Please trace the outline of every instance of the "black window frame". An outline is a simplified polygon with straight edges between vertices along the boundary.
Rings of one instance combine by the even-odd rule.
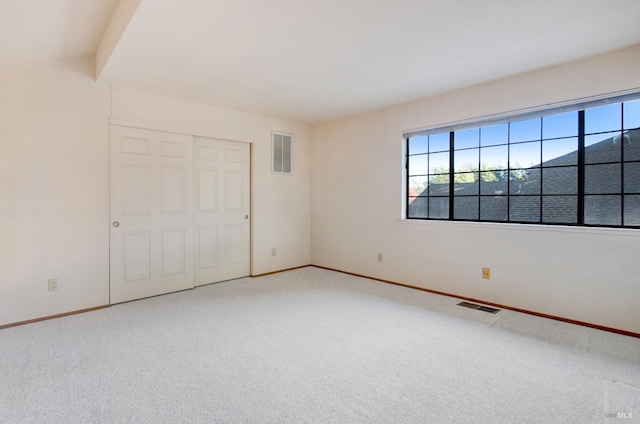
[[[640,205],[637,212],[635,204],[640,204],[640,193],[628,191],[625,182],[625,164],[629,169],[640,168],[640,157],[627,159],[625,155],[625,141],[633,138],[634,144],[640,131],[640,125],[629,128],[625,125],[625,103],[640,101],[640,91],[608,96],[577,102],[570,102],[557,106],[550,106],[477,119],[424,130],[418,130],[404,133],[405,219],[422,221],[487,222],[508,224],[569,226],[640,229]],[[500,172],[506,187],[492,194],[483,193],[483,174],[481,154],[483,148],[496,147],[492,145],[482,146],[480,138],[476,147],[456,148],[456,133],[465,130],[479,130],[495,125],[500,126],[507,124],[507,141],[497,146],[507,146],[507,166],[490,172]],[[515,168],[511,163],[511,148],[530,141],[511,141],[511,124],[533,119],[540,119],[540,137],[529,142],[539,144],[540,152],[538,194],[513,194],[511,185],[513,171],[528,173],[537,166]],[[430,151],[429,141],[426,142],[426,151],[412,153],[410,139],[417,137],[439,136],[441,140],[447,132],[449,136],[448,157],[448,169],[434,174],[428,156],[443,153]],[[620,126],[601,132],[587,132],[584,115],[588,110],[614,104],[620,104]],[[575,164],[546,165],[543,159],[543,144],[555,140],[568,140],[577,139]],[[613,146],[619,133],[619,159],[589,163],[586,141],[588,136],[610,135]],[[544,119],[566,113],[577,113],[577,134],[555,138],[544,138],[543,125]],[[575,193],[570,191],[557,193],[544,192],[544,175],[561,169],[577,173]],[[608,167],[619,173],[618,189],[610,192],[590,192],[588,181],[593,170]],[[512,202],[520,202],[528,196],[534,204],[538,199],[539,211],[538,219],[512,219]],[[454,160],[456,152],[478,150],[478,165],[476,171],[456,171]],[[496,204],[505,200],[506,219],[485,218],[482,213],[483,198],[495,198],[487,201]],[[477,194],[456,194],[456,190],[461,190],[460,181],[456,187],[457,175],[478,171],[472,184],[477,186]],[[462,206],[457,216],[456,203],[461,206],[464,198],[478,201],[476,218],[462,217]],[[552,210],[549,205],[553,201],[568,204],[575,200],[575,211],[559,205],[555,210],[563,210],[555,215],[556,221],[545,218],[545,210]],[[410,174],[410,161],[424,155],[426,161],[425,174]],[[592,216],[599,200],[604,206],[599,205],[600,210],[604,210],[603,215],[618,216],[616,220],[602,222]],[[412,202],[422,198],[426,216],[412,215]],[[411,192],[411,178],[424,178],[422,193]],[[629,200],[630,210],[628,223],[625,200]],[[438,212],[431,216],[431,208],[439,204]],[[557,218],[565,212],[576,218]],[[439,183],[432,182],[432,177],[438,177]],[[437,194],[431,189],[439,185]],[[607,201],[614,206],[606,206]]]

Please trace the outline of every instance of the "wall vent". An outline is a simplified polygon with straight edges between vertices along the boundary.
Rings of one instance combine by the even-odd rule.
[[[490,313],[494,314],[500,311],[500,309],[495,308],[463,301],[457,304],[458,306],[462,306],[468,308]]]
[[[292,135],[273,131],[272,134],[272,173],[289,174],[292,172]]]

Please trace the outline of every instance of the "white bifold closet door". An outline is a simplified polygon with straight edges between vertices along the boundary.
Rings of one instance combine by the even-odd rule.
[[[195,246],[194,250],[195,268],[195,286],[250,275],[250,222],[249,218],[250,204],[250,153],[249,144],[201,137],[195,137],[194,143],[195,219]]]
[[[117,126],[110,127],[110,190],[111,225],[110,230],[110,302],[116,303],[185,289],[193,287],[193,171],[192,160],[193,136]]]
[[[205,284],[249,275],[249,144],[199,138],[195,141],[193,136],[112,125],[110,134],[110,303],[117,303],[192,288],[197,284]],[[245,167],[237,166],[242,162]]]

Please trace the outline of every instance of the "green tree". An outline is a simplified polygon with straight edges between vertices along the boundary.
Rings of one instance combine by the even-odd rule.
[[[480,180],[483,182],[489,182],[506,181],[509,177],[513,180],[522,180],[526,179],[526,171],[519,169],[508,171],[504,169],[499,169],[504,165],[498,164],[490,164],[488,163],[482,164],[479,170],[477,165],[473,165],[469,163],[465,164],[456,168],[454,176],[454,183],[474,183]],[[443,166],[431,168],[431,174],[437,174],[429,177],[429,184],[445,184],[449,183],[449,168]],[[516,162],[515,167],[520,167]]]

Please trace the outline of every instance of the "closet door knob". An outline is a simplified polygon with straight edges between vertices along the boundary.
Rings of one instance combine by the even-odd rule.
[[[117,221],[115,221],[112,223],[113,227],[117,227],[115,228],[119,227],[120,223]]]

